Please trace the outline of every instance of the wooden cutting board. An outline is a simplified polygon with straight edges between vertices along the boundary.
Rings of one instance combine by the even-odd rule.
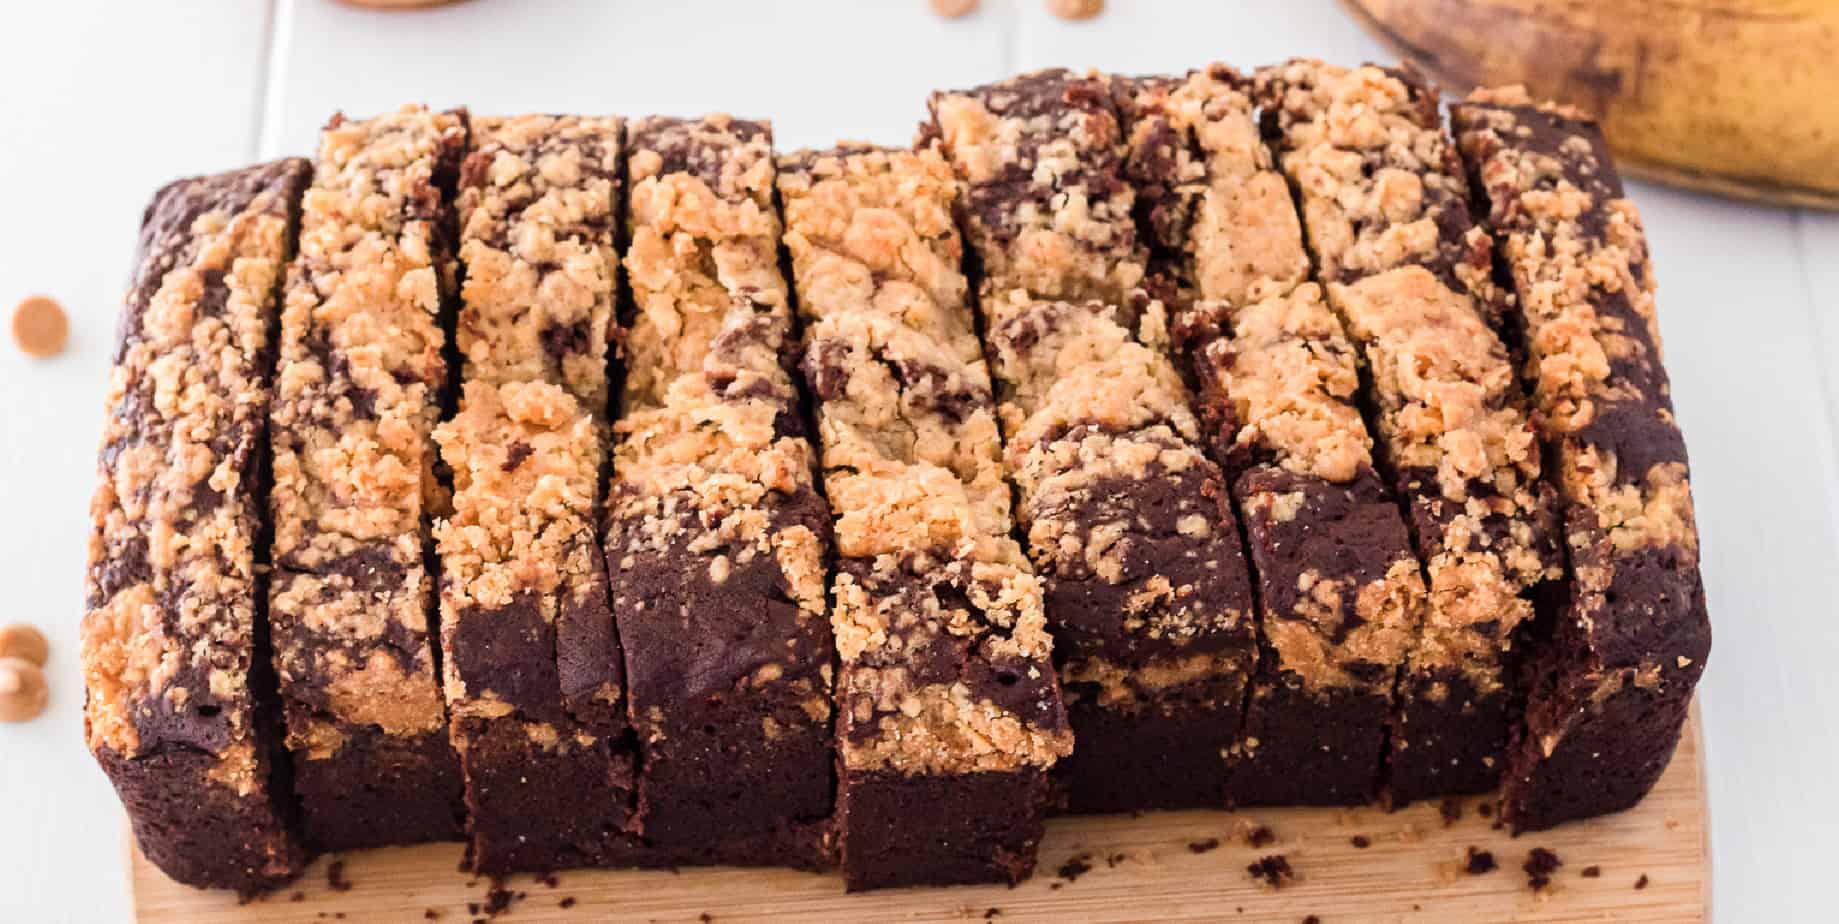
[[[954,921],[1265,921],[1294,923],[1314,915],[1324,924],[1340,921],[1701,921],[1708,916],[1709,868],[1698,721],[1696,711],[1665,775],[1642,805],[1626,813],[1512,839],[1479,812],[1486,799],[1464,799],[1460,818],[1446,822],[1442,806],[1420,805],[1392,814],[1373,809],[1290,809],[1072,818],[1050,820],[1036,877],[1018,887],[967,887],[845,894],[839,877],[781,870],[581,871],[560,873],[552,885],[524,875],[504,882],[511,903],[494,921]],[[493,883],[458,872],[461,845],[442,844],[359,852],[320,859],[294,887],[251,903],[173,883],[130,846],[134,903],[141,924],[217,924],[221,922],[468,922],[485,917]],[[1534,847],[1549,849],[1563,862],[1544,889],[1533,891],[1523,866]],[[1294,880],[1274,890],[1251,877],[1247,865],[1280,854],[1294,870]],[[1489,851],[1499,868],[1477,875],[1464,871],[1470,846]],[[1275,838],[1260,848],[1248,843],[1259,826]]]

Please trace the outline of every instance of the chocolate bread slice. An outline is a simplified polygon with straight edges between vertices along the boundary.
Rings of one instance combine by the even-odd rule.
[[[494,873],[605,865],[632,853],[635,842],[625,831],[632,809],[632,756],[625,743],[617,642],[612,637],[605,563],[595,539],[595,511],[601,466],[600,431],[593,416],[560,386],[546,382],[494,384],[467,382],[459,413],[435,432],[445,462],[454,472],[454,512],[435,529],[442,569],[441,609],[446,697],[465,780],[471,862],[477,870]],[[600,682],[584,687],[572,667],[585,663],[601,668]]]
[[[769,126],[713,115],[699,120],[653,118],[632,124],[628,154],[630,246],[625,259],[635,307],[624,334],[629,367],[609,501],[605,550],[615,584],[614,609],[626,658],[629,715],[642,750],[637,824],[647,843],[682,861],[811,866],[827,864],[833,803],[831,683],[834,645],[824,597],[831,523],[814,481],[814,458],[788,368],[792,317],[778,256],[780,225],[771,201],[774,173]]]
[[[81,632],[86,742],[119,793],[143,853],[176,881],[253,893],[297,876],[308,857],[294,815],[264,618],[266,537],[262,507],[269,469],[265,439],[282,275],[292,250],[298,203],[311,166],[292,159],[167,184],[144,212],[136,267],[127,297],[110,382],[91,518],[85,612]]]
[[[1517,297],[1512,327],[1523,332],[1541,432],[1555,456],[1572,571],[1571,594],[1547,651],[1537,660],[1525,720],[1509,750],[1503,788],[1504,816],[1517,832],[1628,808],[1644,797],[1669,761],[1711,647],[1686,452],[1673,412],[1657,324],[1652,273],[1640,217],[1625,195],[1596,124],[1576,110],[1534,102],[1515,91],[1480,92],[1451,111],[1477,198],[1487,205],[1501,263]]]
[[[436,672],[429,518],[447,511],[449,498],[438,478],[432,433],[442,414],[449,372],[444,353],[454,277],[452,195],[467,136],[464,114],[409,108],[358,122],[335,117],[323,132],[314,181],[303,199],[299,253],[289,270],[270,430],[275,482],[270,502],[274,526],[270,612],[277,668],[306,834],[320,848],[337,849],[458,838],[462,825],[461,783]]]
[[[462,166],[458,204],[465,281],[455,331],[466,383],[459,413],[434,434],[454,481],[453,513],[435,525],[441,564],[441,633],[446,700],[466,787],[471,864],[491,873],[605,865],[631,858],[638,843],[625,831],[633,811],[633,758],[623,706],[623,669],[596,532],[607,436],[608,363],[616,287],[615,225],[624,123],[616,118],[523,116],[474,118],[470,151]]]
[[[1184,320],[1204,417],[1226,467],[1247,533],[1262,604],[1260,663],[1240,737],[1229,760],[1229,792],[1236,805],[1355,804],[1372,799],[1379,781],[1397,676],[1425,615],[1426,590],[1400,509],[1371,460],[1372,441],[1356,402],[1359,380],[1355,350],[1315,283],[1304,283],[1289,293],[1246,304],[1201,301]]]
[[[1167,308],[1142,290],[1147,252],[1137,239],[1113,85],[1104,78],[1052,70],[961,93],[934,94],[929,129],[969,189],[965,227],[985,271],[979,302],[1008,442],[1006,463],[1032,559],[1046,583],[1047,609],[1078,749],[1061,767],[1073,811],[1125,811],[1223,805],[1224,761],[1240,722],[1246,683],[1256,661],[1255,608],[1236,522],[1219,469],[1203,452],[1189,393],[1167,352]]]
[[[1017,882],[1032,871],[1046,807],[1048,769],[1072,747],[1052,663],[1039,583],[1010,535],[1009,500],[990,386],[959,266],[962,250],[951,216],[956,190],[949,168],[933,149],[916,152],[849,147],[784,158],[779,183],[805,340],[802,372],[815,401],[827,495],[834,513],[839,561],[833,591],[838,659],[838,819],[841,862],[849,889],[968,882]]]
[[[1249,544],[1261,606],[1258,668],[1228,760],[1227,793],[1234,805],[1360,803],[1371,798],[1378,785],[1397,672],[1422,620],[1426,592],[1402,516],[1371,460],[1372,441],[1359,410],[1357,356],[1317,284],[1306,283],[1310,266],[1290,189],[1259,133],[1249,79],[1217,63],[1182,77],[1117,78],[1112,85],[1127,129],[1126,175],[1138,194],[1138,228],[1150,249],[1151,285],[1179,307],[1174,326],[1179,355],[1193,375],[1206,442],[1225,472]]]
[[[1225,754],[1234,743],[1248,680],[1256,663],[1255,608],[1237,525],[1219,468],[1205,454],[1187,390],[1168,356],[1139,342],[1140,326],[1150,322],[1122,306],[1033,300],[1019,294],[983,300],[990,352],[1006,397],[1000,409],[1010,435],[1006,455],[1031,556],[1045,579],[1047,606],[1078,746],[1064,768],[1070,809],[1091,812],[1225,805]]]
[[[1381,437],[1381,461],[1402,500],[1427,577],[1431,604],[1400,683],[1397,726],[1391,737],[1386,796],[1394,805],[1440,794],[1484,791],[1495,786],[1517,696],[1515,670],[1542,585],[1561,577],[1553,491],[1542,478],[1539,451],[1509,353],[1493,328],[1501,301],[1492,285],[1489,240],[1471,218],[1455,152],[1439,122],[1436,93],[1413,72],[1364,67],[1350,70],[1304,59],[1260,71],[1256,81],[1268,137],[1298,194],[1318,276],[1364,360],[1369,383],[1365,394]]]

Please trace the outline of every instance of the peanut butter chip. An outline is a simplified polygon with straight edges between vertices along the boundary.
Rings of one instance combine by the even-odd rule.
[[[444,5],[457,0],[341,0],[345,5],[379,9],[411,9]]]
[[[25,299],[16,306],[12,319],[12,333],[17,344],[27,354],[42,358],[51,357],[62,351],[67,341],[68,325],[64,311],[55,300],[44,296],[33,296]]]
[[[19,659],[41,667],[46,663],[48,656],[48,643],[43,633],[31,625],[20,623],[0,627],[0,658]]]
[[[48,699],[47,683],[43,673],[36,664],[17,658],[0,658],[0,722],[23,722],[31,720],[42,712]]]
[[[979,4],[978,0],[929,0],[931,8],[937,15],[947,18],[957,18],[965,16],[975,11]]]
[[[1068,20],[1081,20],[1094,18],[1104,10],[1104,0],[1048,0],[1047,5],[1049,12],[1058,17]]]

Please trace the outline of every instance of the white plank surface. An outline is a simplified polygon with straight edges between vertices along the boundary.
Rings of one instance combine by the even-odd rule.
[[[438,105],[465,104],[478,113],[537,111],[692,114],[714,111],[773,119],[781,149],[825,145],[844,137],[884,143],[907,143],[923,115],[926,93],[936,85],[977,83],[1003,73],[1004,37],[1001,10],[988,10],[962,21],[945,21],[931,14],[923,1],[863,3],[858,0],[757,0],[738,4],[719,0],[557,0],[548,3],[470,2],[414,14],[377,14],[316,0],[283,0],[289,54],[279,67],[266,146],[271,152],[311,152],[317,130],[334,110],[363,115],[412,101]]]
[[[126,880],[116,843],[124,821],[108,782],[89,760],[82,744],[77,628],[82,611],[82,574],[100,414],[117,317],[142,209],[157,186],[174,177],[236,166],[252,156],[268,11],[263,3],[161,5],[76,2],[9,5],[0,34],[0,199],[0,305],[7,313],[20,298],[40,292],[61,300],[71,317],[70,351],[52,360],[32,360],[6,342],[0,354],[0,497],[0,575],[6,588],[0,622],[32,621],[50,635],[52,698],[48,715],[28,725],[0,725],[0,921],[117,920],[126,914]]]
[[[336,109],[363,115],[407,101],[469,105],[476,111],[732,112],[773,118],[783,148],[826,144],[842,136],[894,144],[909,140],[932,87],[964,86],[1027,67],[1061,64],[1153,73],[1223,58],[1246,67],[1300,53],[1348,61],[1389,58],[1329,1],[1114,0],[1103,18],[1069,25],[1044,15],[1039,0],[986,0],[982,13],[954,23],[934,19],[923,0],[552,0],[476,0],[429,13],[371,13],[313,0],[223,3],[70,1],[13,7],[0,37],[0,197],[12,220],[0,223],[0,308],[39,291],[62,299],[73,315],[73,347],[63,358],[38,363],[0,346],[0,503],[13,527],[0,533],[0,572],[10,589],[0,620],[33,620],[53,636],[53,713],[35,724],[0,727],[0,921],[116,920],[126,912],[114,796],[81,747],[76,649],[85,519],[109,344],[141,207],[161,181],[282,153],[311,153],[316,128]],[[1830,781],[1839,753],[1832,720],[1839,698],[1839,492],[1839,216],[1799,214],[1637,186],[1654,244],[1669,367],[1692,454],[1716,644],[1703,692],[1718,916],[1726,920],[1807,920],[1829,900],[1839,796]]]

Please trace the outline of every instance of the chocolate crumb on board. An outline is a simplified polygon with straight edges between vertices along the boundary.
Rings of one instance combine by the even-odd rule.
[[[707,924],[715,919],[713,915],[707,912],[703,912],[698,915],[698,920],[704,924]]]
[[[1221,840],[1217,837],[1212,837],[1202,840],[1189,842],[1187,846],[1189,851],[1196,854],[1206,853],[1216,849],[1221,846]]]
[[[1274,831],[1267,825],[1257,825],[1244,832],[1243,837],[1245,844],[1255,849],[1264,847],[1274,842],[1276,838]]]
[[[1071,857],[1057,869],[1056,874],[1059,878],[1069,882],[1074,881],[1094,868],[1091,862],[1092,854],[1082,853]]]
[[[1279,889],[1293,880],[1294,872],[1290,864],[1283,854],[1265,855],[1247,866],[1248,873],[1270,889]]]
[[[577,903],[577,899],[572,896],[566,896],[558,901],[558,906],[563,909],[568,909],[574,907]]]
[[[1565,533],[1573,581],[1566,608],[1533,671],[1524,724],[1509,752],[1502,786],[1502,814],[1516,833],[1629,808],[1650,790],[1671,760],[1712,645],[1686,447],[1673,410],[1669,377],[1663,364],[1652,262],[1639,212],[1626,196],[1597,123],[1573,108],[1534,102],[1519,87],[1476,93],[1450,110],[1476,196],[1488,205],[1503,273],[1515,292],[1513,323],[1526,345],[1540,429],[1555,459],[1556,478],[1566,502]]]
[[[1635,882],[1633,888],[1636,890],[1642,890],[1646,888],[1650,881],[1647,874],[1641,874]]]
[[[353,884],[345,875],[346,868],[344,860],[335,859],[329,862],[326,871],[326,881],[329,888],[337,892],[351,891]]]
[[[433,908],[426,908],[423,913],[423,919],[430,921],[440,920],[442,916],[441,912]]]
[[[515,897],[512,891],[506,888],[502,880],[494,878],[483,903],[483,913],[488,917],[496,917],[509,909]]]
[[[1493,871],[1498,867],[1493,854],[1489,851],[1471,846],[1467,848],[1465,871],[1472,875],[1480,875]]]
[[[1302,924],[1321,924],[1322,920],[1319,915],[1310,914],[1305,916],[1302,920]]]
[[[1530,850],[1527,858],[1522,867],[1528,876],[1529,887],[1535,890],[1543,889],[1551,883],[1551,874],[1564,864],[1555,852],[1541,847],[1535,847]]]
[[[1600,878],[1602,871],[1600,866],[1596,865],[1592,865],[1581,868],[1580,877],[1592,879]]]
[[[1370,839],[1364,835],[1354,835],[1350,840],[1351,845],[1357,849],[1367,849],[1371,844]]]
[[[990,907],[984,912],[983,917],[986,920],[991,920],[1001,916],[1002,912],[1001,909],[994,907]]]
[[[288,900],[291,902],[301,902],[305,900],[305,893],[301,891],[294,891],[289,896]]]
[[[1442,799],[1439,804],[1439,814],[1445,827],[1453,825],[1463,817],[1464,803],[1461,797],[1455,796],[1450,796]]]

